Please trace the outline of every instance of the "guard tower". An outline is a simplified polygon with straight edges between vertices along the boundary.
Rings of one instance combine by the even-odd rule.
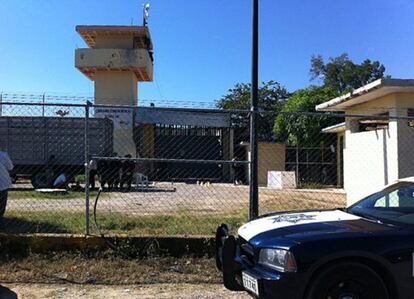
[[[114,152],[121,156],[128,154],[136,157],[136,146],[133,140],[134,108],[116,107],[121,105],[138,106],[138,82],[149,82],[153,80],[153,47],[148,27],[144,26],[77,26],[76,30],[90,48],[75,49],[75,65],[85,76],[94,81],[95,91],[94,90],[95,104],[100,105],[108,105],[108,107],[97,107],[94,112],[96,117],[104,117],[111,118],[114,123]]]

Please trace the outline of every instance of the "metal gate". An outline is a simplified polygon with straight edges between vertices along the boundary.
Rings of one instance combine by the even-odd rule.
[[[154,143],[155,158],[166,159],[189,160],[222,160],[222,135],[220,129],[210,128],[200,128],[185,126],[157,125],[155,129],[155,145]],[[154,170],[158,179],[164,180],[189,181],[208,180],[217,181],[221,179],[222,175],[221,164],[216,163],[206,164],[195,163],[183,161],[169,162],[157,163]]]

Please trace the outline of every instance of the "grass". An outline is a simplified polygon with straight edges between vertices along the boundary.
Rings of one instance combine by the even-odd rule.
[[[162,215],[142,215],[132,216],[127,214],[116,212],[111,213],[107,212],[104,213],[100,212],[97,216],[97,220],[100,230],[105,234],[126,234],[131,236],[148,235],[159,236],[214,235],[217,226],[225,222],[233,232],[248,219],[247,210],[241,211],[242,210],[227,211],[226,214],[198,214],[186,209],[182,209],[175,214],[170,215],[166,214]],[[85,214],[78,212],[56,211],[22,211],[10,210],[6,212],[1,231],[9,233],[74,233],[81,234],[85,232]],[[261,214],[279,211],[308,210],[329,209],[343,207],[342,202],[335,202],[308,200],[306,202],[300,199],[292,199],[288,201],[274,202],[269,202],[260,209]],[[92,232],[97,233],[91,214],[90,223]]]
[[[317,182],[308,182],[304,183],[300,183],[299,185],[299,189],[326,189],[327,187],[327,186]]]
[[[340,208],[344,208],[346,203],[342,198],[336,198],[324,199],[320,200],[309,198],[294,197],[287,200],[270,200],[264,204],[262,204],[260,210],[262,215],[263,213],[278,212],[291,211],[314,210],[323,210]]]
[[[85,193],[81,191],[70,191],[63,193],[44,193],[33,190],[29,190],[25,191],[10,191],[8,195],[9,199],[48,199],[53,200],[68,199],[85,198]],[[97,193],[98,192],[94,191],[90,193],[90,197],[95,197]]]
[[[142,284],[165,283],[177,283],[185,281],[187,283],[221,283],[219,272],[215,268],[214,259],[208,258],[184,257],[180,258],[166,257],[153,257],[137,259],[125,259],[109,251],[93,255],[89,255],[78,252],[73,252],[42,254],[32,254],[20,257],[16,256],[1,257],[0,264],[0,282],[6,282],[55,283],[70,282],[78,284]]]
[[[132,236],[148,235],[157,236],[180,236],[203,235],[213,236],[218,225],[225,222],[234,233],[248,218],[247,211],[236,211],[225,214],[195,214],[190,211],[182,210],[173,215],[146,215],[132,216],[121,213],[99,213],[97,216],[97,222],[102,233],[107,234],[126,234]],[[66,233],[83,234],[85,231],[85,215],[81,213],[57,211],[53,212],[17,211],[7,211],[2,226],[1,231],[9,233]],[[325,204],[310,201],[308,205],[286,205],[274,203],[262,208],[261,213],[266,213],[280,211],[327,209],[342,207],[340,203],[325,203]],[[92,232],[97,233],[91,214],[90,223]]]
[[[239,206],[231,210],[218,210],[212,213],[205,213],[195,212],[190,209],[181,209],[174,214],[133,215],[120,212],[98,212],[98,223],[102,232],[106,234],[126,234],[131,236],[146,235],[160,236],[213,235],[218,224],[227,223],[231,229],[235,230],[248,219],[248,208]],[[85,233],[85,216],[83,212],[74,212],[58,210],[33,211],[27,210],[22,211],[16,210],[8,210],[0,230],[11,233]],[[278,211],[308,210],[329,209],[345,206],[345,197],[342,195],[325,193],[321,194],[302,194],[298,196],[291,194],[276,194],[264,192],[261,196],[260,204],[260,214]],[[60,200],[58,199],[84,198],[84,192],[69,192],[65,194],[44,194],[33,191],[13,191],[9,193],[11,199],[24,198]],[[91,215],[91,231],[96,233]],[[92,192],[91,199],[95,196],[97,192]]]
[[[174,235],[180,236],[193,235],[213,235],[217,226],[222,223],[228,224],[231,228],[236,229],[247,220],[247,213],[235,213],[232,215],[193,215],[186,212],[173,215],[129,216],[119,213],[111,213],[101,214],[97,216],[97,221],[101,231],[106,234],[113,234],[144,235],[167,236]],[[10,233],[84,233],[85,229],[85,217],[83,213],[78,213],[60,212],[56,213],[40,212],[28,212],[8,211],[3,221],[2,231]],[[92,217],[91,216],[91,230],[96,233]]]

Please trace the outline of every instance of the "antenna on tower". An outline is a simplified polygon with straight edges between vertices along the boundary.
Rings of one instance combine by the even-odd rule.
[[[147,3],[143,5],[143,26],[147,27],[148,26],[149,12],[150,8],[150,4],[148,3]]]

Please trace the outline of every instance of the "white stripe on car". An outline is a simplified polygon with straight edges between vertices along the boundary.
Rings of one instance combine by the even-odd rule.
[[[240,227],[238,231],[238,235],[247,241],[260,234],[269,231],[276,229],[297,225],[316,223],[340,221],[353,220],[358,220],[360,217],[338,210],[332,211],[321,211],[297,213],[279,214],[257,219],[247,223]]]

